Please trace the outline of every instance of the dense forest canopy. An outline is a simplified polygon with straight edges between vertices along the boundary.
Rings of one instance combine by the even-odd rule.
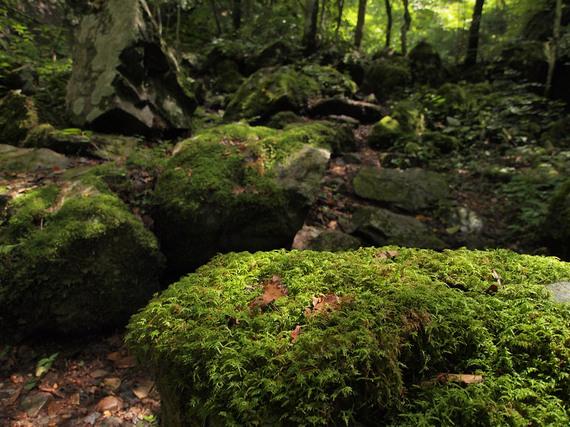
[[[406,10],[409,16],[409,29],[406,34],[407,44],[411,47],[424,39],[436,46],[443,58],[459,63],[465,56],[469,31],[476,1],[438,0],[387,0],[383,1],[345,0],[310,0],[305,3],[300,0],[194,0],[147,0],[148,5],[157,21],[158,30],[179,46],[183,45],[187,50],[198,51],[209,45],[220,45],[247,54],[256,46],[277,40],[300,43],[305,25],[306,7],[309,3],[316,10],[314,16],[317,42],[320,49],[333,47],[344,50],[351,50],[355,43],[355,32],[361,31],[361,42],[356,43],[364,54],[374,54],[386,47],[402,52],[402,29],[406,27]],[[5,0],[0,8],[1,42],[0,67],[5,68],[12,63],[66,55],[63,33],[77,25],[82,15],[100,8],[102,1],[77,0],[73,1],[53,0],[36,1],[26,0]],[[531,18],[543,10],[555,10],[555,0],[486,0],[483,7],[480,32],[480,58],[487,61],[497,55],[501,44],[521,39],[532,24]],[[38,51],[41,41],[47,41],[47,51]],[[562,33],[560,39],[567,40],[569,35]],[[555,25],[553,15],[551,28]]]

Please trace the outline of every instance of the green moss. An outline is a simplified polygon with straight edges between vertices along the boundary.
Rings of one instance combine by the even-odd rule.
[[[333,95],[351,93],[355,90],[355,84],[349,79],[330,67],[324,67],[317,65],[309,65],[300,69],[290,66],[264,68],[257,71],[246,80],[231,99],[227,107],[224,118],[229,121],[244,118],[251,122],[257,122],[264,121],[280,111],[292,111],[298,113],[303,112],[307,105],[309,99],[323,93]]]
[[[563,402],[570,400],[570,328],[567,321],[570,307],[551,302],[544,285],[570,278],[570,265],[551,258],[526,256],[507,251],[433,251],[390,247],[366,248],[343,253],[280,251],[255,253],[233,253],[218,257],[172,286],[131,319],[127,344],[138,356],[149,360],[158,372],[158,382],[163,402],[162,425],[194,424],[208,421],[223,425],[237,424],[308,425],[356,424],[373,425],[487,425],[568,424],[570,416]],[[262,311],[251,310],[250,304],[276,276],[288,289],[287,296],[275,300]],[[432,381],[439,373],[482,374],[482,383],[459,387],[457,383]],[[315,298],[335,294],[339,300],[319,311],[314,309]],[[295,341],[290,333],[301,330]],[[495,284],[497,292],[488,290]]]
[[[56,186],[41,187],[13,200],[8,204],[5,218],[0,227],[0,243],[10,251],[0,261],[9,278],[0,284],[0,308],[11,318],[21,323],[21,330],[27,332],[47,330],[68,333],[80,333],[118,327],[158,289],[158,277],[163,261],[155,238],[95,176],[86,175],[82,181],[69,182],[61,189]]]
[[[392,97],[400,94],[411,82],[411,72],[409,64],[406,58],[394,57],[380,59],[373,63],[366,73],[365,84],[374,94],[378,101],[382,102]]]
[[[410,100],[404,100],[397,103],[393,109],[391,114],[400,124],[403,131],[416,135],[422,132],[425,127],[425,123],[423,111],[423,107],[419,104]]]
[[[386,116],[373,126],[368,138],[368,140],[372,147],[379,149],[390,149],[400,137],[404,135],[399,122],[391,116]]]
[[[26,137],[29,131],[39,124],[36,110],[34,104],[33,99],[10,91],[0,102],[0,141],[7,144],[18,146]]]

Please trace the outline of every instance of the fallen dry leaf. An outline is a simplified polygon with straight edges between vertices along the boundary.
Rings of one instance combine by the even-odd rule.
[[[312,309],[305,309],[306,316],[309,317],[315,313],[320,312],[336,310],[340,310],[340,299],[335,293],[329,292],[326,296],[312,297]]]
[[[294,343],[299,336],[301,332],[302,329],[301,326],[297,325],[295,329],[291,332],[292,339],[292,343]]]
[[[280,278],[278,275],[274,275],[271,282],[266,282],[264,290],[262,294],[249,303],[249,307],[252,309],[260,309],[263,311],[271,304],[278,299],[286,296],[288,292],[287,287],[282,283]]]
[[[390,259],[398,256],[399,254],[397,251],[393,250],[381,250],[374,255],[375,259]]]

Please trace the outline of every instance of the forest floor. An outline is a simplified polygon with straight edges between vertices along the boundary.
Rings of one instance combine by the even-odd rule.
[[[160,410],[160,398],[155,386],[153,373],[148,366],[139,365],[124,345],[124,333],[108,336],[91,336],[71,343],[55,344],[50,342],[0,347],[0,426],[155,426]],[[339,218],[349,218],[353,207],[367,202],[356,198],[352,191],[352,179],[361,165],[381,167],[381,153],[371,149],[366,141],[371,126],[360,126],[355,132],[360,148],[356,153],[351,153],[358,161],[349,162],[341,156],[331,160],[321,192],[310,212],[307,223],[329,229],[339,228]],[[457,171],[454,175],[464,183],[453,190],[454,199],[486,218],[486,234],[493,236],[504,234],[509,220],[508,199],[493,191],[476,191],[482,187],[480,177],[465,171]],[[50,180],[57,182],[61,170],[38,174],[21,174],[14,176],[10,183],[15,191],[21,192]],[[147,227],[152,227],[135,203],[136,193],[120,195]],[[129,171],[129,179],[134,183],[141,181],[145,186],[154,180],[144,169],[140,171]],[[75,159],[73,167],[101,164],[98,160]],[[515,238],[498,243],[515,250],[521,250]],[[433,218],[423,218],[432,228],[444,229],[446,224],[438,224]],[[327,182],[337,182],[332,186],[327,186]],[[339,192],[332,188],[343,188]]]
[[[0,426],[120,426],[148,426],[156,424],[156,417],[160,408],[159,396],[155,386],[153,374],[147,366],[140,365],[124,346],[123,335],[116,334],[109,336],[92,336],[73,343],[6,346],[0,350]]]

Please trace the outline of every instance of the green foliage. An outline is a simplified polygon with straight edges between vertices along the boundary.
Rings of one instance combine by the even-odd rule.
[[[544,285],[570,278],[570,266],[555,259],[520,255],[506,250],[486,251],[434,251],[390,247],[381,249],[367,248],[344,253],[288,252],[233,253],[218,257],[172,286],[131,319],[127,343],[138,356],[149,360],[158,370],[161,395],[169,409],[164,423],[177,419],[191,424],[210,419],[223,424],[262,423],[308,425],[342,424],[407,425],[476,425],[569,423],[570,415],[562,403],[570,398],[570,329],[567,322],[569,307],[551,302]],[[249,306],[276,274],[288,289],[287,296],[273,300],[261,314]],[[482,374],[483,382],[462,387],[452,382],[430,382],[440,372]],[[308,316],[306,310],[314,309],[314,298],[335,294],[339,302]],[[294,341],[291,333],[299,326],[302,330]],[[487,292],[491,285],[499,284],[497,293]],[[396,249],[399,255],[392,257],[385,251]]]

